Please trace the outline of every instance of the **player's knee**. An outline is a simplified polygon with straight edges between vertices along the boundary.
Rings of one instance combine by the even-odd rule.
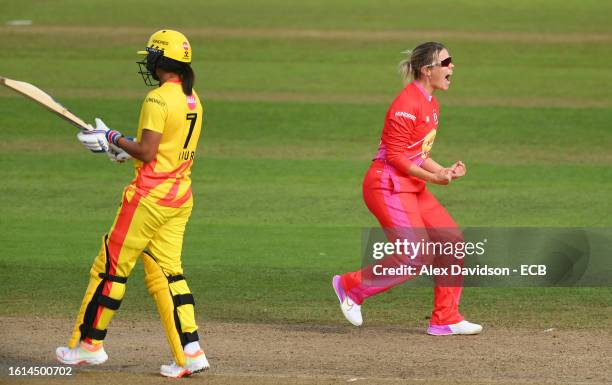
[[[154,297],[157,293],[163,290],[168,290],[168,281],[165,274],[161,267],[153,256],[153,255],[146,251],[142,254],[141,258],[143,262],[145,275],[144,278],[147,289],[150,295]]]
[[[146,286],[148,291],[151,296],[155,296],[155,294],[162,290],[167,290],[168,284],[166,278],[160,268],[153,270],[149,270],[145,272],[145,278],[144,276]]]

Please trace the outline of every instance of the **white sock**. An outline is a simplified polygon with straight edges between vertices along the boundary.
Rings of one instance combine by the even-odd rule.
[[[201,350],[201,348],[198,341],[193,341],[195,342],[191,342],[184,346],[184,352],[191,355]]]

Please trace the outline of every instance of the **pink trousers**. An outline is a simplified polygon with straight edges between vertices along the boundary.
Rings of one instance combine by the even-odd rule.
[[[426,188],[416,192],[394,192],[393,184],[389,182],[389,167],[381,162],[373,162],[365,177],[363,185],[363,196],[368,209],[375,215],[385,232],[389,242],[394,242],[398,237],[425,241],[439,239],[441,229],[445,239],[440,241],[448,241],[450,229],[452,241],[463,241],[461,231],[446,210]],[[403,276],[377,278],[373,273],[373,264],[354,272],[342,274],[341,283],[345,291],[355,303],[362,304],[365,299],[387,290],[413,277]],[[437,279],[434,291],[434,306],[430,322],[431,325],[444,325],[457,323],[463,320],[458,308],[462,290],[462,286],[439,285]],[[377,263],[387,267],[398,266],[406,261],[405,256],[389,255]]]

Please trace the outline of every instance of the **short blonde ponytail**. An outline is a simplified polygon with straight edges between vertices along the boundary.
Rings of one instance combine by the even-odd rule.
[[[440,52],[446,48],[442,43],[436,42],[427,42],[417,46],[414,50],[401,52],[408,55],[408,57],[399,63],[399,71],[405,83],[409,83],[410,81],[419,79],[421,76],[421,68],[433,64],[437,58]]]

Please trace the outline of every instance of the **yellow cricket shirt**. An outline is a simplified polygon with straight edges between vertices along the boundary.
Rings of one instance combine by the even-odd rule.
[[[203,110],[200,100],[195,91],[187,97],[182,90],[181,82],[166,82],[158,88],[149,92],[144,100],[140,114],[137,137],[140,142],[143,129],[150,130],[162,134],[161,140],[156,157],[149,164],[135,159],[135,171],[136,175],[130,186],[136,189],[136,193],[148,198],[154,202],[167,207],[184,207],[193,205],[190,176],[192,163],[195,158],[197,145],[200,136],[203,116]]]

